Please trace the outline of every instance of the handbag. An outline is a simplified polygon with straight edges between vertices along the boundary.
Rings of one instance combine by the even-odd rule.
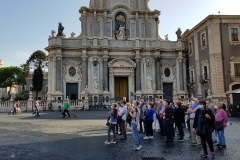
[[[109,126],[111,124],[108,122],[107,121],[106,126]]]
[[[158,116],[162,119],[163,118],[163,114],[162,113]]]
[[[122,119],[122,118],[123,117],[118,115],[117,119],[117,123],[121,123]]]
[[[214,124],[214,129],[217,131],[221,131],[223,127],[223,121],[216,122],[216,120]]]

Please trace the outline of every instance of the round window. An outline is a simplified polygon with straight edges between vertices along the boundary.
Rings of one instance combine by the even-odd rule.
[[[166,68],[164,71],[165,76],[168,77],[170,76],[171,72],[169,68]]]
[[[74,67],[70,67],[69,70],[69,74],[72,78],[73,77],[76,75],[76,69]]]

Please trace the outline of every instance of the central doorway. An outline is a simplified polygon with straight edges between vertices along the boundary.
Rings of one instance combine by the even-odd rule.
[[[169,100],[172,102],[173,102],[173,83],[163,83],[163,87],[164,99],[168,99]]]
[[[67,83],[66,86],[66,96],[68,96],[70,100],[74,100],[78,99],[78,83]]]
[[[115,98],[117,101],[122,100],[123,97],[126,97],[127,99],[127,101],[129,101],[128,98],[128,77],[114,77],[115,87],[114,85],[115,94]]]

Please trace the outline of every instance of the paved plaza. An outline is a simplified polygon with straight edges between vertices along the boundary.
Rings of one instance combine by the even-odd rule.
[[[165,138],[162,137],[155,132],[153,140],[142,140],[143,149],[139,151],[132,151],[131,148],[133,147],[134,143],[130,130],[128,130],[128,139],[125,141],[119,141],[120,137],[116,136],[118,140],[116,145],[104,145],[104,142],[107,138],[107,127],[105,126],[107,114],[107,111],[75,111],[74,114],[78,116],[78,119],[73,117],[63,119],[60,112],[54,111],[56,112],[42,112],[40,117],[31,116],[31,113],[23,113],[20,115],[8,115],[5,113],[0,113],[0,160],[30,160],[34,159],[41,160],[108,160],[140,160],[145,157],[163,157],[167,160],[179,160],[186,159],[191,160],[200,159],[201,148],[193,147],[189,138],[185,138],[184,142],[178,142],[175,140],[174,144],[165,144]],[[238,160],[240,156],[240,137],[240,126],[237,118],[229,118],[229,120],[232,124],[227,127],[226,132],[227,149],[223,150],[216,148],[216,160]],[[185,131],[186,135],[188,135],[186,129]],[[145,136],[142,133],[141,137]]]

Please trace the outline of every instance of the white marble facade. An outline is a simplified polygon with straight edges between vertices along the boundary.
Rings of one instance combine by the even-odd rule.
[[[63,36],[55,36],[53,30],[51,36],[49,36],[49,44],[46,49],[49,54],[48,99],[66,99],[73,89],[77,94],[76,100],[84,97],[84,89],[88,86],[89,96],[102,96],[110,98],[115,98],[115,77],[127,77],[128,81],[128,93],[127,97],[130,101],[134,95],[139,97],[146,96],[158,96],[163,98],[165,85],[172,84],[171,91],[168,96],[177,98],[186,97],[187,93],[186,82],[186,69],[185,56],[182,52],[184,48],[184,44],[179,35],[177,41],[163,40],[159,35],[159,29],[158,31],[160,11],[157,10],[151,11],[148,6],[148,0],[90,0],[89,7],[82,7],[79,9],[82,33],[76,37],[73,31],[69,38]],[[72,89],[68,88],[72,83]],[[62,24],[67,28],[67,24]]]

